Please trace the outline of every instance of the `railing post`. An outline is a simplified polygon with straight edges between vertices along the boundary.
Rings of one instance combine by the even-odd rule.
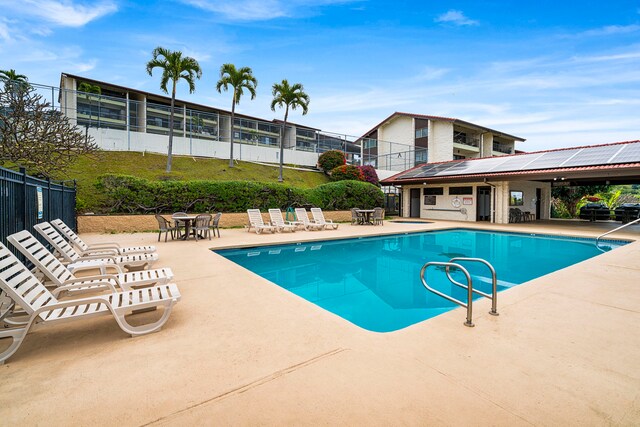
[[[51,215],[51,207],[52,201],[51,203],[52,198],[51,179],[50,177],[47,177],[47,217],[46,215],[47,221],[51,221],[52,220]]]
[[[19,169],[21,176],[22,174],[23,188],[23,225],[24,229],[28,229],[27,221],[28,211],[27,206],[28,208],[27,191],[27,175],[26,170],[24,167],[20,167]]]

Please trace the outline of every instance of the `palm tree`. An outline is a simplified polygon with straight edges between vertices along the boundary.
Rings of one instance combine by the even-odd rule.
[[[299,82],[292,85],[284,78],[281,83],[274,83],[272,92],[273,98],[271,105],[272,111],[275,111],[275,107],[285,107],[284,121],[281,133],[280,144],[280,159],[279,176],[278,181],[283,183],[283,158],[284,140],[289,110],[290,107],[293,111],[298,107],[302,107],[302,114],[306,115],[308,111],[308,105],[310,101],[309,97],[304,91],[304,87]]]
[[[231,125],[230,154],[229,167],[234,167],[233,158],[234,135],[235,117],[235,105],[239,104],[244,89],[248,90],[251,95],[252,101],[256,95],[256,88],[258,83],[252,72],[251,68],[247,67],[236,69],[234,64],[227,63],[222,65],[220,69],[220,79],[217,83],[216,88],[220,94],[223,88],[226,92],[230,85],[233,89],[233,93],[231,115]]]
[[[172,81],[171,104],[169,126],[169,138],[168,155],[166,172],[171,172],[172,160],[172,150],[174,126],[174,108],[177,84],[180,79],[184,79],[188,84],[190,93],[195,92],[195,79],[200,79],[202,72],[198,62],[193,58],[187,56],[183,57],[180,51],[173,51],[160,47],[156,47],[152,53],[152,59],[146,64],[146,70],[151,77],[153,68],[158,67],[162,69],[162,73],[160,86],[163,91],[168,94],[167,85],[170,79]]]
[[[13,68],[9,70],[0,70],[0,78],[5,84],[12,84],[13,92],[15,94],[19,93],[18,89],[25,90],[29,88],[29,85],[27,76],[21,74],[17,74]]]

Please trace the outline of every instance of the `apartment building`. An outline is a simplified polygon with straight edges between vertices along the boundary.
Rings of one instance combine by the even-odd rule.
[[[465,159],[505,155],[515,153],[515,143],[524,141],[525,139],[482,126],[454,118],[395,112],[363,135],[365,150],[379,160],[377,168],[386,169],[380,160],[384,159],[388,145],[379,145],[374,141],[381,140],[386,140],[415,147],[415,157],[410,161],[415,165],[426,163],[442,162],[459,159]],[[389,157],[389,161],[395,160]]]
[[[165,152],[168,141],[165,136],[169,134],[170,97],[160,95],[66,73],[61,73],[59,101],[62,110],[77,126],[86,127],[101,148],[109,150],[123,150]],[[232,139],[230,111],[176,99],[174,113],[174,153],[201,156],[228,158],[230,140],[239,146],[234,152],[237,159],[278,163],[281,132],[283,122],[279,120],[267,120],[236,113]],[[343,136],[298,124],[288,122],[283,138],[286,162],[315,167],[319,153],[334,149],[343,151],[351,162],[360,162],[361,148]],[[78,90],[84,82],[82,88],[87,91]]]

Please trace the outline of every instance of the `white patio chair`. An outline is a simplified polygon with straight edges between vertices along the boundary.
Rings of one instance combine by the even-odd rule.
[[[68,264],[66,267],[73,271],[79,268],[85,269],[91,267],[96,268],[100,268],[102,273],[105,273],[103,269],[105,264],[110,265],[116,264],[127,269],[143,269],[149,267],[159,259],[157,253],[149,254],[133,254],[118,256],[113,254],[113,252],[96,252],[91,255],[85,255],[81,256],[47,221],[34,225],[34,229],[50,243],[62,259],[63,264]]]
[[[282,231],[286,230],[287,231],[295,232],[298,226],[303,226],[303,223],[298,221],[292,222],[284,220],[282,213],[280,209],[269,209],[268,211],[270,216],[271,224],[277,227],[278,231]]]
[[[113,290],[113,286],[129,292],[136,287],[167,284],[174,277],[171,268],[165,268],[124,273],[118,265],[112,266],[120,272],[112,274],[77,277],[70,271],[29,232],[24,230],[8,236],[7,240],[21,252],[49,280],[56,286],[52,293],[56,297],[62,292],[67,291],[71,293],[91,292],[103,290]],[[103,282],[108,282],[111,286],[109,286]]]
[[[0,353],[0,364],[2,364],[17,351],[30,329],[34,326],[79,319],[102,314],[112,314],[118,325],[123,331],[133,336],[154,332],[160,329],[168,319],[173,306],[180,298],[180,293],[176,284],[167,284],[160,286],[139,289],[131,291],[71,300],[59,301],[4,245],[0,242],[0,290],[4,292],[26,312],[27,319],[25,324],[7,328],[0,328],[0,342],[11,338],[11,344]],[[158,307],[164,308],[160,318],[154,322],[137,326],[131,325],[125,317],[135,311]]]
[[[89,253],[101,250],[111,250],[115,251],[115,255],[125,255],[133,253],[149,253],[156,252],[155,246],[121,247],[117,242],[105,242],[93,244],[87,244],[69,227],[60,219],[55,219],[50,222],[70,243],[76,247],[79,254]]]
[[[314,219],[314,222],[318,224],[322,224],[326,229],[330,228],[334,229],[334,230],[338,228],[339,224],[335,223],[334,224],[332,220],[326,220],[324,217],[322,210],[319,208],[311,208],[311,212]]]
[[[250,232],[251,228],[255,229],[256,234],[260,234],[263,231],[269,231],[273,233],[277,231],[277,227],[272,225],[264,224],[261,212],[257,209],[248,209],[247,212],[249,219],[248,231]]]
[[[298,221],[302,222],[303,226],[304,226],[305,230],[309,231],[316,230],[322,230],[325,225],[317,224],[309,219],[307,212],[304,208],[296,208],[295,211],[296,217]]]

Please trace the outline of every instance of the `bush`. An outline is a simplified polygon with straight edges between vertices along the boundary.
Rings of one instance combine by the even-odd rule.
[[[364,177],[363,173],[358,166],[348,165],[344,165],[334,168],[331,172],[331,176],[332,180],[336,181],[347,180],[351,180],[364,181]]]
[[[308,191],[309,201],[314,205],[327,210],[346,210],[357,206],[366,209],[370,209],[379,206],[383,206],[384,196],[380,188],[368,183],[350,180],[346,180],[322,185]]]
[[[379,180],[378,176],[374,167],[369,165],[364,165],[366,166],[361,166],[359,167],[363,174],[363,181],[366,182],[370,183],[374,185],[379,186]]]
[[[298,206],[312,204],[327,210],[346,209],[355,206],[373,207],[382,205],[383,196],[380,189],[367,183],[349,181],[325,184],[310,190],[306,190],[269,183],[263,183],[248,181],[151,181],[130,176],[118,175],[102,175],[96,185],[105,198],[100,212],[123,213],[156,213],[181,211],[202,212],[243,212],[251,208],[258,208],[264,210],[271,208],[285,209],[290,206]]]
[[[318,163],[318,167],[322,170],[328,175],[335,168],[346,164],[346,160],[343,152],[336,150],[331,150],[326,152],[319,156]]]

